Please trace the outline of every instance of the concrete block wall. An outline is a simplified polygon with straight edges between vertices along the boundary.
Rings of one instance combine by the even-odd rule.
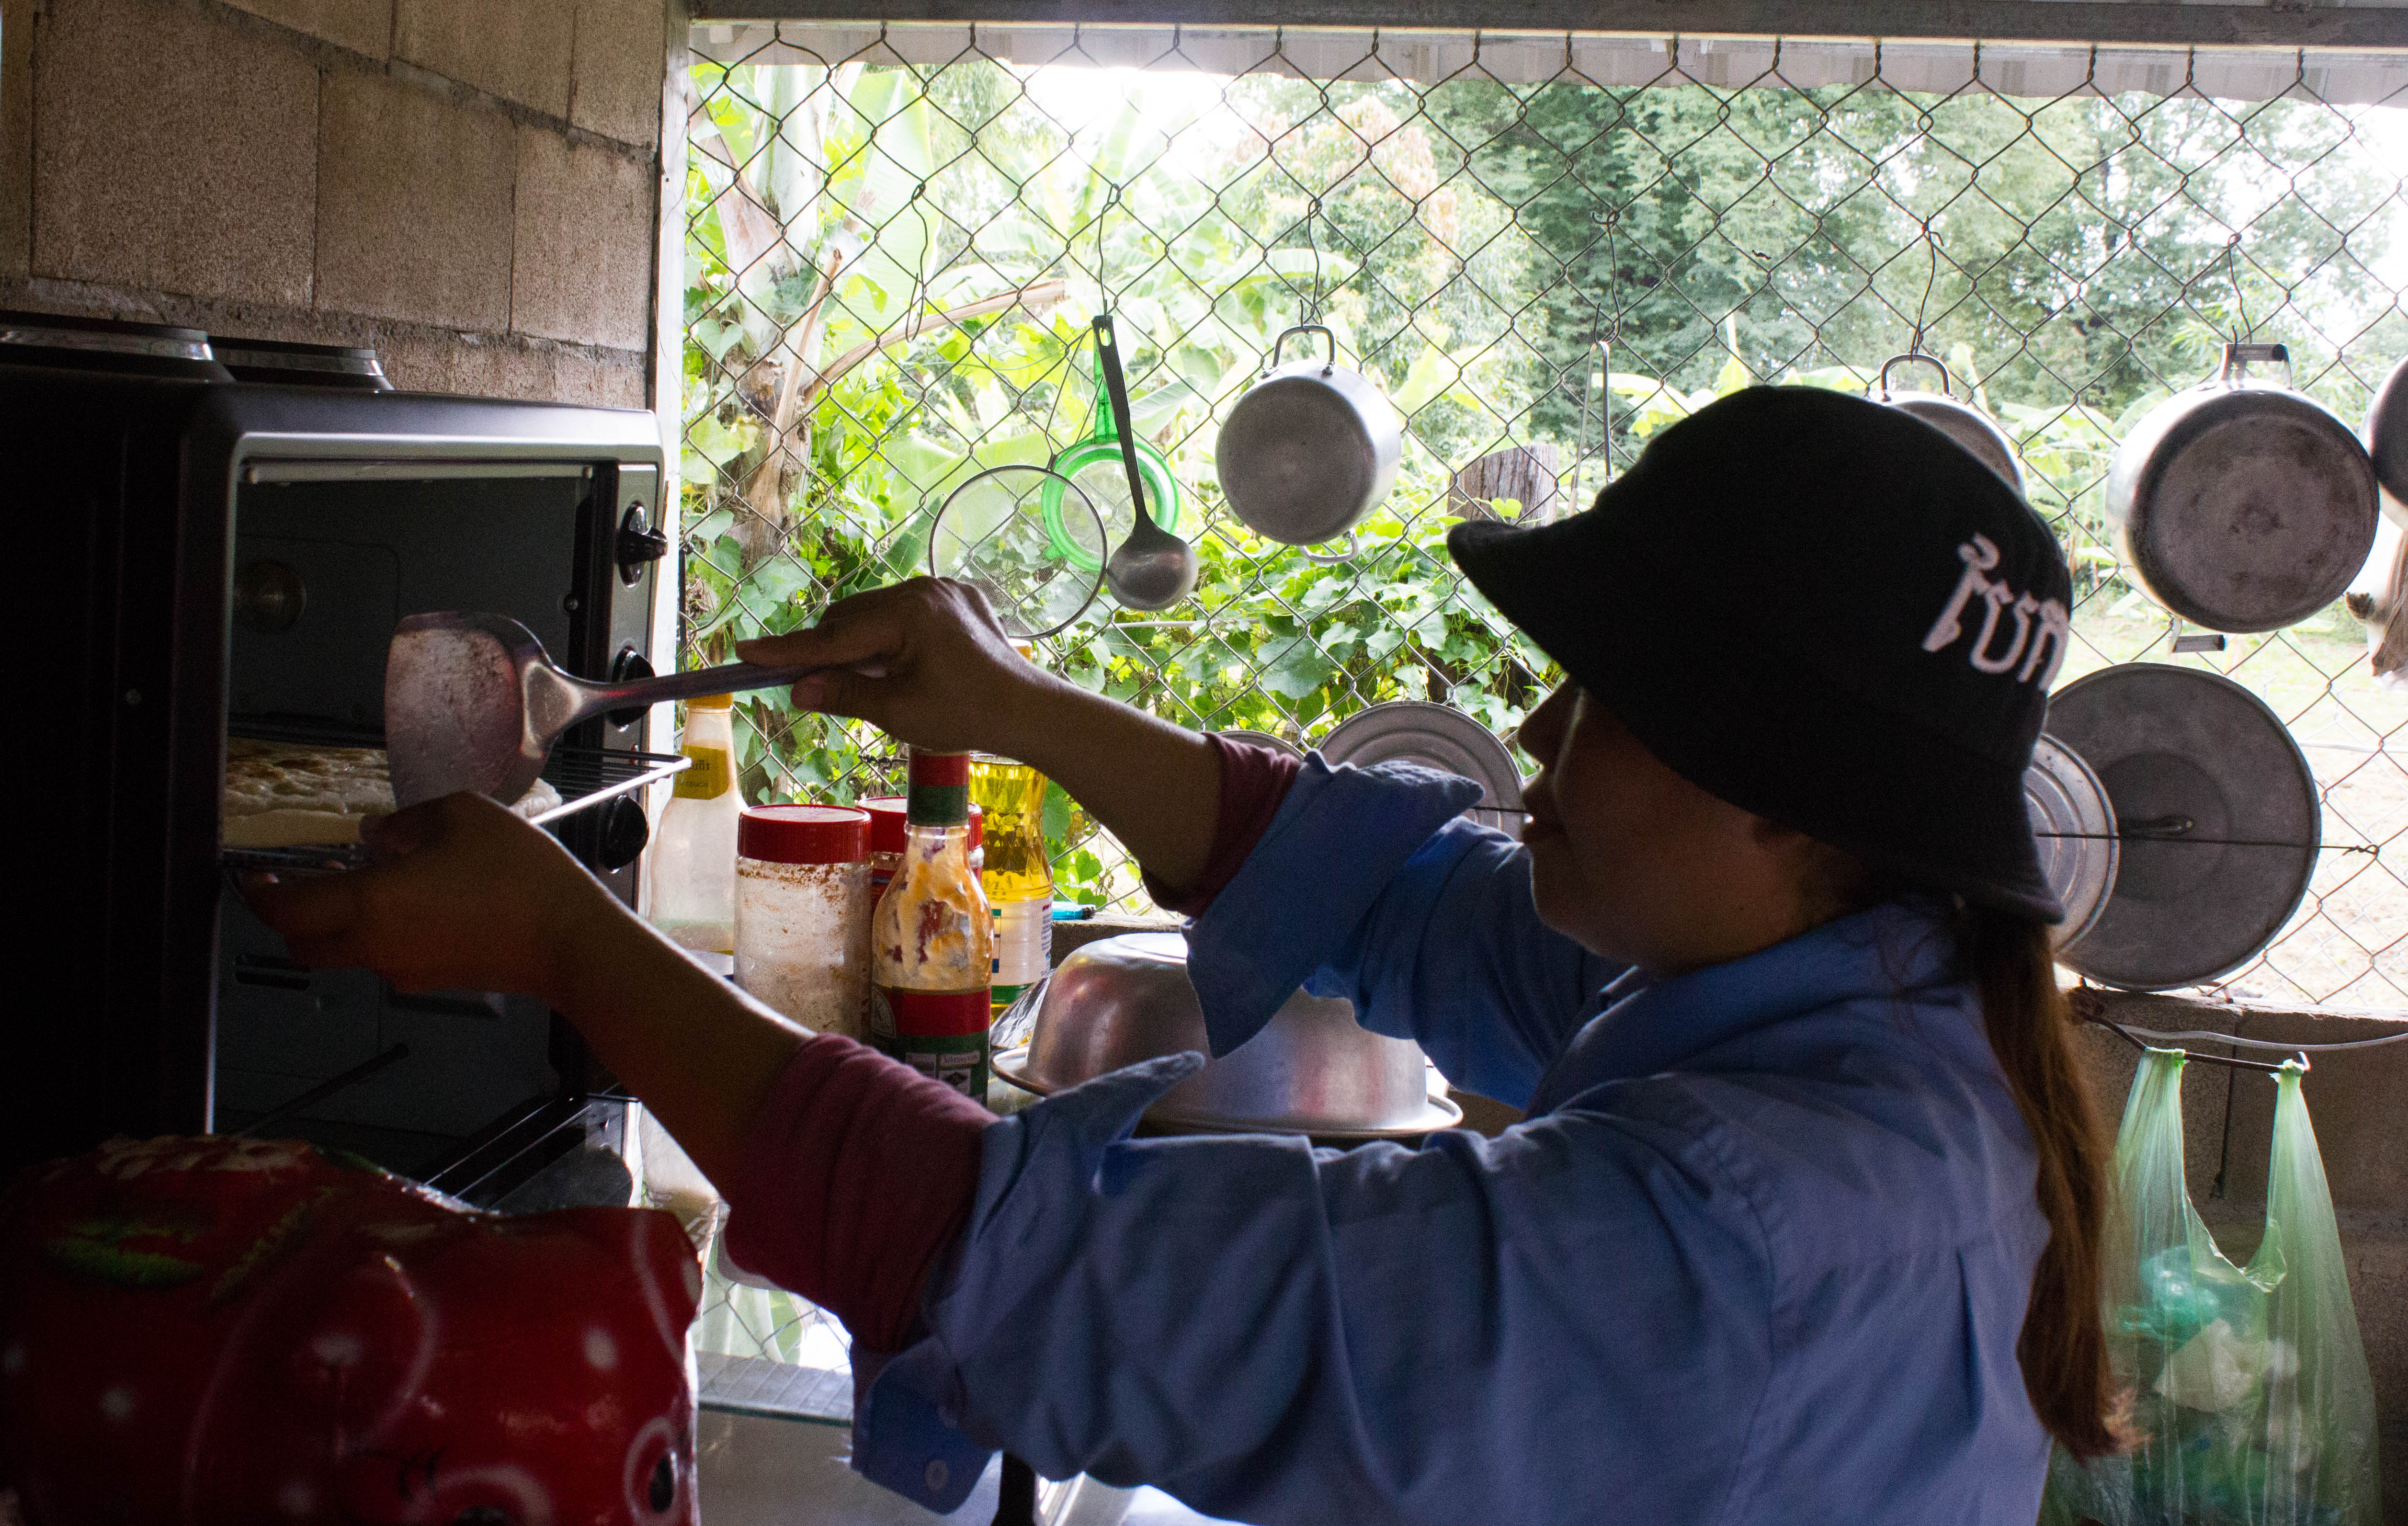
[[[2376,1389],[2385,1520],[2408,1521],[2408,1042],[2312,1058],[2303,1090],[2338,1216],[2356,1308]],[[2183,1097],[2186,1176],[2194,1203],[2227,1257],[2243,1263],[2262,1238],[2275,1087],[2263,1073],[2194,1062],[2185,1068]],[[2158,996],[2086,992],[2078,999],[2111,1020],[2138,1030],[2221,1032],[2276,1042],[2331,1044],[2401,1032],[2408,1022],[2372,1017],[2310,1014]],[[2085,1025],[2076,1041],[2109,1130],[2120,1120],[2139,1055],[2132,1045],[2096,1026]],[[2236,1053],[2201,1043],[2184,1043],[2195,1052]],[[2248,1058],[2280,1059],[2282,1056],[2248,1051]]]
[[[656,308],[664,81],[683,20],[669,0],[0,0],[0,307],[178,323],[231,335],[373,346],[398,387],[628,407],[652,406],[660,351]]]

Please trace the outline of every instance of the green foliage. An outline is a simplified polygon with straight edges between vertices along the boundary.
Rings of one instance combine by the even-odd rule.
[[[2405,348],[2390,294],[2359,255],[2395,181],[2333,109],[2295,103],[1909,96],[1880,85],[1800,91],[1334,82],[1251,75],[1180,108],[1132,97],[1082,116],[1032,72],[969,57],[941,68],[699,65],[687,200],[683,642],[692,661],[725,660],[734,640],[806,624],[835,598],[925,569],[934,515],[955,486],[989,466],[1043,462],[1089,435],[1096,416],[1087,320],[1115,312],[1137,431],[1168,458],[1203,573],[1195,599],[1158,618],[1096,604],[1039,653],[1054,671],[1187,725],[1311,739],[1360,707],[1398,697],[1451,701],[1505,733],[1556,674],[1455,571],[1443,550],[1452,472],[1508,443],[1557,448],[1574,502],[1657,429],[1735,388],[1769,380],[1860,390],[1910,344],[1938,356],[2018,444],[2033,505],[2058,523],[2094,611],[2128,604],[2100,503],[2107,455],[2139,410],[2210,369],[2218,338],[2249,326],[2292,343],[2300,381],[2349,414],[2372,379],[2341,362],[2344,346]],[[1261,368],[1283,327],[1312,320],[1333,329],[1340,357],[1383,385],[1409,423],[1398,487],[1349,541],[1311,553],[1256,539],[1221,509],[1211,451],[1217,417]],[[899,760],[877,733],[752,695],[739,703],[738,757],[749,799],[851,799],[897,786]],[[1138,895],[1134,872],[1056,789],[1044,814],[1063,893],[1099,902]],[[1117,545],[1131,515],[1110,471],[1084,474]],[[1099,73],[1075,88],[1109,100]]]

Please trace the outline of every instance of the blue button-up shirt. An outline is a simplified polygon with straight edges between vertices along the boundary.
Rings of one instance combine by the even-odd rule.
[[[924,1298],[926,1335],[863,1384],[854,1464],[933,1508],[952,1508],[998,1446],[1054,1476],[1155,1485],[1208,1514],[1271,1526],[1560,1521],[2028,1523],[2035,1519],[2049,1444],[2028,1404],[2014,1351],[2046,1227],[2034,1201],[2035,1158],[1940,922],[1904,902],[1854,916],[1734,962],[1653,983],[1592,957],[1536,920],[1520,845],[1458,818],[1473,786],[1407,765],[1330,769],[1312,757],[1244,868],[1190,932],[1191,968],[1218,1051],[1243,1041],[1299,986],[1353,1000],[1367,1027],[1419,1041],[1450,1078],[1531,1114],[1496,1140],[1459,1130],[1338,1152],[1275,1136],[1128,1138],[1139,1114],[1200,1058],[1155,1059],[1061,1094],[991,1127],[970,1223]]]

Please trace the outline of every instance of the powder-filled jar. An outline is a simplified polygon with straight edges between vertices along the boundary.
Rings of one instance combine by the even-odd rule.
[[[738,828],[735,974],[738,985],[770,1007],[812,1030],[865,1038],[869,971],[870,878],[868,813],[853,808],[805,804],[746,809]]]

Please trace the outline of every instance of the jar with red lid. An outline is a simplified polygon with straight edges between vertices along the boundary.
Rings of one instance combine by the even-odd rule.
[[[768,1006],[812,1030],[864,1038],[869,980],[870,813],[852,807],[800,804],[745,809],[738,827],[735,973],[738,985]]]

